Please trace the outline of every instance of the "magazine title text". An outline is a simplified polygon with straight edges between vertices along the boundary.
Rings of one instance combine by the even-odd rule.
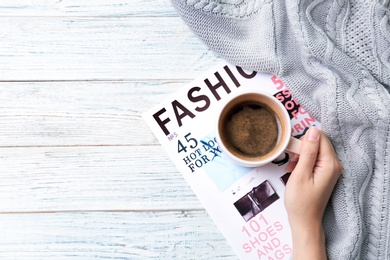
[[[177,100],[172,100],[170,108],[164,107],[153,114],[155,120],[165,135],[169,135],[171,131],[174,127],[181,127],[183,124],[183,119],[187,117],[191,119],[195,117],[197,113],[204,112],[210,107],[212,100],[219,101],[221,98],[219,91],[223,91],[230,95],[231,91],[229,87],[228,80],[232,82],[236,88],[240,88],[241,84],[235,75],[228,66],[223,66],[223,73],[217,72],[214,73],[215,79],[211,79],[207,78],[203,80],[205,86],[195,86],[189,89],[187,93],[187,99],[195,106],[191,107],[187,107],[181,102]],[[237,72],[244,78],[249,79],[256,76],[257,72],[253,71],[249,73],[245,72],[241,67],[236,67]],[[172,110],[174,113],[174,119],[166,115],[166,113],[172,114]],[[206,89],[206,94],[202,94],[200,93]],[[211,81],[215,81],[216,78],[216,83],[211,83]]]

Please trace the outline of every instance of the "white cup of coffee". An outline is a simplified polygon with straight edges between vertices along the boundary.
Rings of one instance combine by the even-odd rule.
[[[289,115],[282,103],[270,94],[257,90],[252,90],[241,91],[236,95],[224,103],[221,110],[218,115],[217,120],[216,138],[219,145],[223,152],[235,162],[240,165],[248,167],[255,167],[264,165],[271,162],[286,151],[291,153],[300,154],[301,141],[291,136],[291,124]]]

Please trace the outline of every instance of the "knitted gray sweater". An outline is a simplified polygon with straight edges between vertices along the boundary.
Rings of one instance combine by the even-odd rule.
[[[326,237],[328,259],[390,259],[390,204],[390,97],[389,93],[390,83],[390,0],[172,0],[175,7],[192,30],[213,50],[229,61],[245,68],[278,75],[305,109],[322,123],[322,128],[331,140],[344,166],[344,172],[336,186],[326,211],[323,222]]]

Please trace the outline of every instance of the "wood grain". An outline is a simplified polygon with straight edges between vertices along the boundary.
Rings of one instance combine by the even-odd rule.
[[[234,253],[141,117],[142,113],[171,95],[197,76],[221,60],[195,36],[178,16],[168,0],[1,0],[0,5],[0,239],[0,259],[237,259]]]
[[[76,259],[236,259],[236,257],[218,230],[204,211],[169,211],[167,212],[143,212],[139,213],[127,212],[50,213],[36,214],[0,214],[0,228],[2,232],[0,239],[0,259],[65,259],[69,258]]]
[[[158,142],[140,115],[152,107],[151,106],[168,98],[172,94],[189,82],[177,79],[170,81],[110,81],[102,82],[98,81],[64,82],[0,82],[0,147],[54,146],[101,145],[158,145]]]
[[[73,81],[88,80],[115,80],[186,79],[191,79],[203,72],[217,61],[217,57],[201,43],[178,17],[122,17],[118,18],[94,17],[13,17],[0,17],[0,35],[1,39],[0,58],[0,81],[28,81],[61,80]]]
[[[76,17],[85,16],[116,17],[123,16],[127,17],[132,16],[153,17],[160,16],[177,16],[177,14],[173,8],[169,0],[95,0],[93,1],[87,0],[18,0],[2,0],[0,3],[0,12],[2,17],[12,17],[19,16],[23,17],[30,16],[30,17],[35,16],[45,17],[50,16],[67,16]]]
[[[0,175],[0,212],[35,212],[58,211],[91,211],[124,210],[128,211],[173,210],[199,210],[203,208],[183,178],[164,151],[160,146],[104,146],[100,147],[54,147],[32,148],[0,148],[0,155],[2,167]]]

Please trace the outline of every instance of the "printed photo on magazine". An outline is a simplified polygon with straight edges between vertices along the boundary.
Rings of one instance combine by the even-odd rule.
[[[244,89],[257,89],[272,95],[283,104],[290,117],[292,135],[298,138],[303,135],[308,128],[314,125],[320,128],[320,123],[306,112],[294,99],[282,81],[275,76],[247,70],[228,63],[221,63],[179,90],[170,97],[143,114],[144,119],[214,221],[234,250],[241,259],[289,259],[292,253],[291,235],[284,204],[284,192],[290,173],[285,171],[289,158],[288,154],[284,153],[271,163],[263,166],[254,168],[244,167],[236,164],[222,152],[216,140],[216,120],[223,101],[229,99]]]

